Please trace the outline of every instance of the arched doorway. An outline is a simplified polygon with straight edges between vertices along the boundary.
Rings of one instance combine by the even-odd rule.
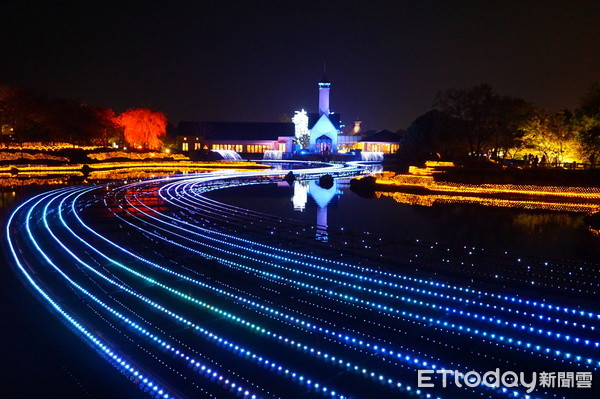
[[[316,152],[323,154],[331,154],[332,150],[332,139],[326,135],[321,135],[323,136],[318,137],[315,141]]]

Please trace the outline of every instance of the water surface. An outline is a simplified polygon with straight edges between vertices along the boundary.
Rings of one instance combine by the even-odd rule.
[[[506,252],[527,256],[600,262],[600,237],[595,236],[587,227],[584,221],[584,214],[510,208],[489,207],[470,204],[435,204],[431,206],[410,205],[399,203],[388,197],[374,198],[362,198],[350,190],[348,179],[339,179],[335,186],[328,190],[321,189],[315,182],[296,182],[292,185],[285,183],[256,185],[224,189],[205,194],[213,199],[254,210],[312,223],[327,224],[330,229],[340,228],[363,231],[412,240],[416,239],[452,245],[464,245],[482,247],[490,251],[502,253]]]

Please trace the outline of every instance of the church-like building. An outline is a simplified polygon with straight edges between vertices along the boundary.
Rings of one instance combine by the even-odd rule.
[[[360,122],[356,122],[353,134],[348,135],[342,134],[343,127],[339,113],[332,112],[330,108],[330,95],[331,83],[324,77],[318,84],[319,94],[318,113],[308,113],[304,110],[296,111],[291,123],[281,122],[271,123],[247,122],[208,122],[186,121],[180,122],[178,126],[177,146],[179,151],[186,153],[203,150],[217,151],[228,150],[243,154],[266,153],[277,153],[279,158],[287,158],[298,152],[327,155],[359,149],[366,152],[372,148],[385,153],[395,152],[399,146],[399,137],[393,133],[372,135],[393,141],[382,143],[361,143],[361,138],[359,134]]]
[[[338,149],[338,137],[341,132],[340,127],[340,118],[339,114],[332,113],[330,109],[330,88],[331,84],[327,79],[323,79],[318,83],[319,91],[319,110],[318,115],[314,115],[312,119],[309,115],[309,133],[310,131],[309,149],[311,152],[322,153],[335,153]],[[314,123],[310,123],[311,119]]]

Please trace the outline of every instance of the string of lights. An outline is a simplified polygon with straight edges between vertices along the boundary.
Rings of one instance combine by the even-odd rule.
[[[221,397],[288,397],[299,394],[311,397],[372,397],[559,398],[560,393],[541,387],[528,394],[523,387],[450,386],[446,389],[416,387],[414,377],[420,369],[476,371],[492,362],[503,368],[529,371],[541,368],[596,371],[600,366],[599,312],[591,304],[589,309],[536,291],[547,284],[560,291],[582,280],[595,267],[495,255],[473,248],[446,250],[441,244],[413,242],[414,253],[443,269],[461,271],[460,261],[466,256],[483,277],[498,267],[494,262],[516,269],[505,274],[503,281],[536,281],[527,291],[462,279],[462,283],[445,279],[442,274],[416,275],[409,270],[419,257],[406,256],[406,269],[391,270],[344,253],[344,249],[298,243],[285,247],[286,233],[298,230],[297,222],[214,201],[204,195],[209,191],[249,184],[260,184],[280,180],[289,170],[224,171],[182,175],[117,184],[65,187],[42,194],[22,204],[10,217],[5,234],[17,268],[56,313],[73,325],[75,332],[151,396],[165,398],[205,395]],[[299,179],[362,173],[359,166],[303,164],[292,172]],[[553,281],[541,272],[544,267],[558,269]],[[596,282],[591,279],[585,290],[594,290]],[[533,269],[523,273],[522,263]]]

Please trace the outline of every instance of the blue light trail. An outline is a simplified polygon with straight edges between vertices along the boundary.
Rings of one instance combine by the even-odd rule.
[[[444,277],[445,261],[439,261],[439,273],[414,272],[413,257],[405,259],[406,267],[393,269],[382,263],[366,261],[359,254],[319,244],[316,240],[296,239],[300,232],[313,238],[315,227],[217,202],[203,195],[208,191],[242,185],[280,181],[288,170],[251,172],[220,172],[163,178],[130,183],[60,188],[34,197],[20,205],[9,218],[6,228],[7,243],[16,268],[53,312],[66,321],[75,333],[150,396],[163,398],[180,397],[314,397],[337,398],[364,397],[469,398],[560,398],[563,392],[541,387],[529,395],[524,388],[456,387],[417,388],[416,379],[418,369],[483,370],[497,367],[517,371],[597,371],[600,366],[599,311],[593,300],[582,306],[559,295],[570,292],[583,273],[576,274],[570,284],[540,280],[527,290],[486,282]],[[293,170],[298,178],[315,178],[326,173],[346,176],[362,172],[360,166],[326,165]],[[437,244],[415,246],[415,255],[425,253],[448,260],[459,256]],[[495,266],[477,257],[482,276],[492,273]],[[514,272],[510,279],[533,279]],[[547,295],[542,286],[555,291]]]

